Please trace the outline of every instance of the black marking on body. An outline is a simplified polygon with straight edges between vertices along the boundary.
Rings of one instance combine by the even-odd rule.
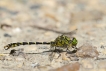
[[[43,42],[43,44],[52,44],[49,42]]]
[[[29,42],[29,45],[37,44],[35,42]]]
[[[42,42],[36,42],[36,44],[42,44]]]
[[[15,44],[18,46],[22,45],[22,43],[18,42]]]
[[[22,42],[22,45],[28,45],[28,42]]]

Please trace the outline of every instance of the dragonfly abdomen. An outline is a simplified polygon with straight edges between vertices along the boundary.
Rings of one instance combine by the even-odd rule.
[[[36,43],[36,45],[40,44],[44,44],[48,45],[52,43],[49,42],[19,42],[15,43],[11,43],[3,47],[7,50],[10,48],[11,48],[23,45],[35,45]]]

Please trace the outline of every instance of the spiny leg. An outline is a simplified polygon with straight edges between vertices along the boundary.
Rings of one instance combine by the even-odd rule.
[[[62,51],[60,50],[55,47],[54,52],[56,52],[60,55],[56,58],[58,59],[61,55],[60,52]]]
[[[59,54],[59,56],[55,59],[57,59],[61,56],[60,51],[61,53],[61,50],[56,48],[55,46],[54,49],[53,49],[51,54],[49,55],[53,56],[54,51],[55,52]],[[52,56],[52,58],[53,58],[53,57]]]
[[[60,52],[58,54],[60,55],[55,59],[57,59],[61,56]]]
[[[67,47],[66,52],[70,52],[70,50],[68,48],[70,47]]]
[[[54,55],[53,53],[54,47],[50,46],[50,48],[51,54],[50,52],[49,57],[50,63],[53,59]]]
[[[51,45],[50,50],[51,52],[49,56],[50,63],[52,61],[55,55],[54,51],[55,53],[56,51],[56,47],[52,47]]]

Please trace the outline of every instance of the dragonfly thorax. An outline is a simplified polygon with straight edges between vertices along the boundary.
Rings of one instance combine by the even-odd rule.
[[[68,48],[72,46],[76,46],[77,45],[77,41],[76,38],[74,38],[72,39],[64,35],[60,35],[62,36],[58,36],[55,40],[51,42],[51,47],[55,47]]]

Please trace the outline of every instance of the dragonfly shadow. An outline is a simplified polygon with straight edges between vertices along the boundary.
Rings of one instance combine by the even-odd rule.
[[[51,50],[40,52],[34,53],[36,52],[32,53],[24,53],[27,54],[42,54],[47,52],[58,53],[67,52],[67,54],[72,54],[78,52],[76,50],[70,51],[65,51],[61,49],[54,49],[56,50]],[[11,50],[9,54],[12,55],[17,52],[15,51],[18,51],[18,53],[23,53],[25,52],[21,51],[13,49],[14,50]]]

